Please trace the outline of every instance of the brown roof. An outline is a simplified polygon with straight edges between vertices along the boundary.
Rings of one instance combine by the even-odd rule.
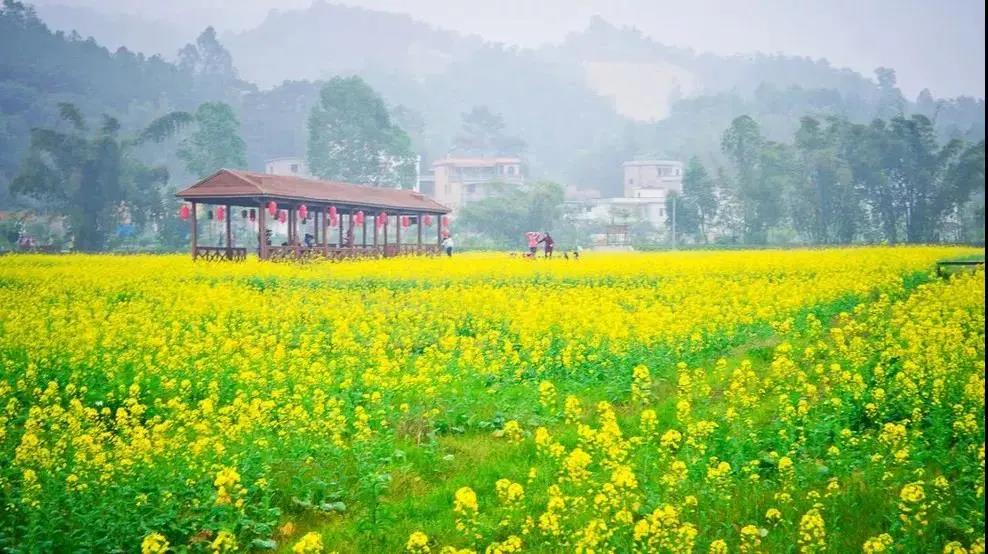
[[[415,191],[310,179],[292,176],[274,175],[237,170],[221,169],[216,173],[177,193],[177,197],[187,200],[243,200],[278,199],[330,204],[350,205],[360,207],[386,208],[436,213],[449,213],[450,209]]]

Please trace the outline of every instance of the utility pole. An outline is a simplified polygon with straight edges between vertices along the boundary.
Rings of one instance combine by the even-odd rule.
[[[678,195],[673,195],[672,198],[672,248],[676,250],[676,211],[677,201]]]

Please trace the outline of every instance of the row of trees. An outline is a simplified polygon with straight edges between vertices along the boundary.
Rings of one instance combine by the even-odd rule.
[[[239,124],[231,108],[224,103],[204,103],[193,114],[179,111],[158,118],[136,135],[124,135],[116,118],[104,116],[96,126],[86,120],[74,104],[60,104],[61,124],[55,128],[32,129],[29,150],[11,186],[12,193],[29,196],[44,202],[51,211],[64,214],[74,249],[81,251],[101,251],[125,221],[139,230],[155,222],[164,235],[174,229],[172,208],[175,204],[168,194],[169,171],[163,166],[146,164],[137,153],[143,144],[161,142],[180,133],[188,126],[194,126],[179,142],[177,154],[191,174],[206,175],[222,167],[244,167],[246,163],[245,145],[238,132]]]
[[[924,115],[899,116],[862,125],[837,117],[803,117],[790,144],[765,139],[756,121],[747,115],[736,118],[722,136],[721,148],[730,165],[712,176],[697,158],[691,159],[684,175],[682,196],[669,197],[669,212],[676,203],[677,230],[705,243],[713,232],[750,244],[766,244],[774,236],[796,233],[795,241],[819,244],[845,244],[857,241],[934,242],[945,240],[983,240],[984,210],[984,140],[972,145],[957,139],[939,144],[932,121]]]
[[[159,144],[179,135],[174,154],[188,174],[198,179],[223,168],[247,168],[247,150],[234,109],[222,102],[202,103],[194,113],[175,111],[158,118],[136,133],[124,133],[117,119],[105,115],[98,126],[91,125],[74,104],[60,104],[61,123],[53,128],[32,129],[29,149],[10,187],[12,193],[40,200],[50,212],[63,214],[76,250],[97,251],[115,246],[112,240],[126,222],[137,233],[153,224],[159,244],[179,247],[187,230],[168,216],[178,207],[172,196],[167,167],[143,162],[148,145]],[[319,102],[311,109],[308,122],[308,162],[311,173],[325,179],[385,186],[413,187],[416,177],[416,159],[408,134],[393,120],[382,98],[359,77],[333,78],[321,88]],[[464,129],[457,140],[464,150],[485,155],[523,147],[518,140],[504,135],[501,118],[480,107],[464,115]],[[211,48],[212,30],[182,52],[182,62],[192,70],[224,74],[231,79],[236,77],[222,49]]]

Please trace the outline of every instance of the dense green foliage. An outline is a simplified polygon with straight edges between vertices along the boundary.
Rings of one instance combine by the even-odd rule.
[[[196,131],[183,141],[177,155],[185,162],[189,172],[194,175],[207,176],[222,168],[243,169],[247,167],[245,143],[240,136],[238,119],[230,107],[222,102],[203,103],[195,112]]]
[[[14,192],[45,200],[66,214],[75,249],[83,251],[102,251],[112,233],[122,234],[126,231],[117,227],[120,222],[139,226],[163,216],[163,203],[159,191],[168,178],[167,170],[160,167],[148,167],[129,154],[135,141],[119,138],[120,126],[118,120],[105,116],[97,129],[91,131],[75,105],[61,104],[61,117],[69,126],[68,130],[38,129],[32,130],[30,150],[19,175],[13,180],[12,188]]]
[[[308,123],[309,135],[307,160],[311,172],[321,178],[347,182],[411,188],[415,183],[415,159],[408,135],[399,127],[393,124],[384,102],[377,93],[358,77],[332,78],[320,91],[320,102],[312,109]]]
[[[813,117],[803,117],[790,145],[766,140],[756,122],[748,116],[738,117],[724,133],[722,146],[731,163],[733,178],[717,192],[723,202],[736,201],[735,217],[741,226],[722,225],[721,232],[734,233],[748,244],[767,243],[771,228],[791,228],[802,242],[820,244],[845,244],[857,241],[876,241],[921,243],[948,240],[984,240],[976,234],[977,222],[963,210],[972,197],[984,196],[984,140],[972,145],[955,138],[943,144],[938,142],[932,122],[922,114],[909,117],[897,116],[888,121],[877,119],[869,124],[857,124],[832,116],[823,123]],[[683,185],[694,186],[696,168],[692,162]],[[693,194],[688,187],[685,197],[688,201]]]
[[[493,196],[471,203],[464,207],[456,224],[467,231],[478,233],[491,241],[484,246],[499,248],[516,248],[526,232],[551,232],[555,231],[561,216],[561,209],[563,198],[563,190],[560,185],[550,182],[539,182],[522,189],[505,185]]]

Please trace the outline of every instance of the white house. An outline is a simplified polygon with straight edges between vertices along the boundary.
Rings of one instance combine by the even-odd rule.
[[[566,204],[569,217],[574,220],[593,221],[612,224],[617,223],[646,222],[657,228],[664,227],[667,219],[672,214],[667,214],[666,206],[669,193],[682,193],[682,182],[683,164],[677,161],[659,160],[643,160],[623,163],[624,175],[624,196],[608,198],[582,198],[569,194]]]
[[[274,175],[295,176],[305,178],[311,178],[312,176],[308,171],[304,159],[297,157],[281,157],[268,160],[265,164],[265,173]]]

